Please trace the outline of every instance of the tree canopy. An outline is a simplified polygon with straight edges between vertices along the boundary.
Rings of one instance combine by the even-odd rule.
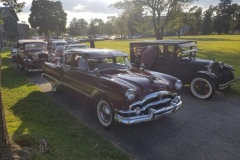
[[[0,0],[1,3],[2,1],[4,6],[13,7],[17,13],[22,12],[22,8],[25,6],[25,2],[17,2],[17,0]]]
[[[175,8],[180,6],[180,7],[184,8],[185,7],[189,4],[195,0],[123,0],[125,1],[120,1],[113,4],[112,6],[119,9],[128,9],[135,8],[141,6],[146,14],[152,17],[152,21],[155,33],[156,39],[163,39],[163,34],[164,30],[167,25],[169,20],[170,20],[170,15],[176,10]]]
[[[58,35],[66,31],[66,27],[67,15],[64,11],[62,7],[62,3],[59,1],[53,2],[55,1],[43,0],[33,0],[32,3],[31,10],[30,8],[31,13],[29,18],[28,20],[32,28],[38,28],[39,30],[39,34],[45,34],[45,36],[49,36],[49,33],[55,33]]]

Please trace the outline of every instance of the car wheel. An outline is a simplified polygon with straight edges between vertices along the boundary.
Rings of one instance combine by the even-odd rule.
[[[59,89],[56,84],[51,83],[51,89],[53,93],[59,93]]]
[[[24,67],[23,69],[24,71],[24,73],[27,77],[29,75],[29,71],[28,67]]]
[[[96,110],[98,119],[101,125],[106,128],[110,128],[112,126],[113,122],[113,112],[110,105],[106,100],[101,98],[97,102]]]
[[[196,97],[203,100],[211,98],[215,92],[216,88],[215,89],[215,85],[212,80],[206,77],[204,77],[198,76],[200,77],[195,77],[191,82],[190,87],[192,94]]]

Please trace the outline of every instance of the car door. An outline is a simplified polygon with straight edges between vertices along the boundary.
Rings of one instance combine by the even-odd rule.
[[[158,45],[159,49],[157,53],[156,59],[154,61],[153,70],[159,72],[175,76],[177,74],[176,71],[176,57],[174,57],[174,46],[162,45]]]
[[[74,60],[74,66],[70,72],[71,79],[73,84],[74,89],[89,97],[92,97],[91,94],[92,91],[94,90],[95,86],[93,82],[96,77],[92,72],[89,72],[87,62],[86,64],[86,60],[84,57],[77,55],[75,55]]]

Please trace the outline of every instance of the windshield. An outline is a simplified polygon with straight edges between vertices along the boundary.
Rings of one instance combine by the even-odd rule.
[[[56,43],[56,46],[63,46],[67,45],[67,43]]]
[[[80,45],[76,46],[71,46],[70,49],[74,49],[83,48],[90,48],[88,46],[84,45]]]
[[[191,60],[191,58],[195,58],[196,57],[196,53],[198,50],[197,45],[193,42],[189,43],[181,44],[178,45],[180,52],[181,50],[181,55],[179,56],[184,57],[189,57]]]
[[[25,50],[47,50],[47,45],[44,43],[29,43],[31,44],[26,44],[25,46]]]
[[[132,66],[131,65],[127,57],[123,56],[118,56],[120,57],[111,57],[99,58],[95,58],[87,59],[87,62],[90,70],[95,70],[93,69],[98,68],[100,70],[117,69],[128,69]]]

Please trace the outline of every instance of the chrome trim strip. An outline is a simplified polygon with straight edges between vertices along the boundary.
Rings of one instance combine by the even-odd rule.
[[[33,72],[42,71],[42,69],[28,69],[28,72]]]
[[[238,76],[238,77],[224,84],[220,84],[219,86],[219,90],[225,89],[226,88],[232,84],[234,83],[238,83],[237,82],[240,78],[240,76]]]
[[[147,101],[153,98],[160,97],[161,96],[162,97],[166,95],[176,96],[178,94],[174,93],[173,93],[169,91],[158,91],[160,92],[155,92],[144,97],[139,101],[136,102],[130,105],[130,109],[133,109],[131,108],[137,105],[141,105]]]
[[[178,98],[180,101],[177,103],[171,102],[171,104],[165,107],[158,110],[152,109],[149,110],[149,114],[147,115],[142,115],[131,117],[124,117],[115,113],[114,119],[118,122],[124,124],[132,124],[145,122],[154,120],[160,118],[164,117],[171,114],[175,112],[180,108],[182,107],[182,102],[180,99],[180,96],[178,96]]]

